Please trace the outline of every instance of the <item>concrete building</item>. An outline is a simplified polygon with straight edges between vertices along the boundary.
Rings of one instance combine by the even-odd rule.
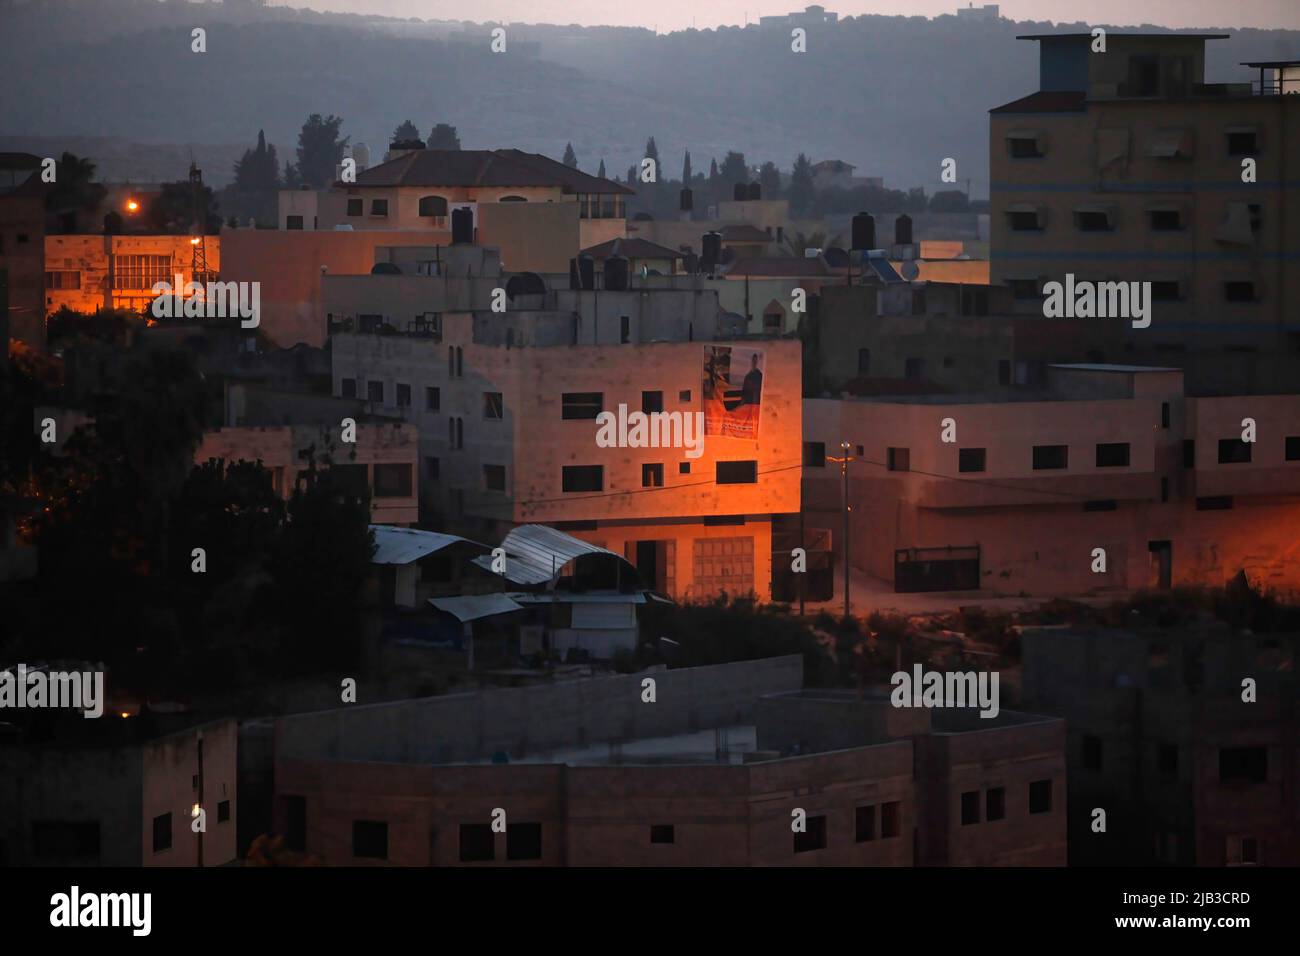
[[[358,230],[412,230],[442,232],[451,230],[453,209],[469,209],[474,229],[479,226],[481,210],[501,204],[549,204],[572,207],[561,211],[578,222],[578,243],[563,254],[568,257],[580,249],[625,236],[625,197],[634,193],[629,187],[584,173],[541,155],[515,150],[440,150],[414,149],[358,173],[354,184],[341,182],[318,194],[316,214],[317,228],[330,230],[343,226]]]
[[[816,865],[1063,865],[1065,861],[1064,724],[1059,720],[1005,711],[991,721],[957,712],[892,708],[886,694],[802,690],[802,659],[786,657],[413,700],[281,718],[275,729],[275,827],[289,843],[335,865],[765,866]],[[642,703],[644,677],[655,680],[656,704]],[[802,810],[805,827],[796,833],[791,821]]]
[[[3,303],[5,310],[0,330],[7,363],[8,342],[11,337],[39,350],[45,346],[45,310],[42,304],[45,264],[45,190],[41,182],[41,159],[28,153],[0,153],[0,275],[4,275],[7,295]]]
[[[25,729],[7,723],[0,734],[0,866],[221,866],[236,861],[236,804],[237,724],[227,719],[160,735],[137,726],[159,720],[155,717],[106,714],[96,720],[68,717],[53,740],[42,738],[34,726]],[[200,835],[191,830],[196,805],[206,812],[206,831]]]
[[[991,111],[992,282],[1012,288],[1018,313],[1042,315],[1044,284],[1074,274],[1077,280],[1149,282],[1154,303],[1149,328],[1125,328],[1137,362],[1183,367],[1191,394],[1264,394],[1292,389],[1297,378],[1297,303],[1300,299],[1300,273],[1294,268],[1300,196],[1289,173],[1300,150],[1300,99],[1279,94],[1280,80],[1296,63],[1258,64],[1263,85],[1206,83],[1205,42],[1225,38],[1215,34],[1107,34],[1105,54],[1092,54],[1090,33],[1025,36],[1041,44],[1039,91]]]
[[[1278,636],[1202,628],[1134,632],[1038,626],[1022,630],[1024,707],[1064,717],[1068,728],[1069,801],[1071,806],[1070,857],[1071,865],[1294,866],[1300,862],[1300,817],[1295,800],[1298,691],[1294,668],[1298,648],[1295,635]],[[1091,831],[1093,807],[1107,811],[1106,833]],[[1249,703],[1242,685],[1248,677],[1255,686]]]
[[[1243,570],[1254,585],[1286,595],[1300,592],[1295,530],[1300,516],[1300,412],[1300,395],[1188,399],[1178,369],[1101,365],[1049,366],[1045,386],[1005,395],[919,395],[805,402],[805,515],[809,527],[841,529],[843,500],[840,471],[825,461],[850,443],[851,562],[900,590],[966,590],[1047,596],[1175,585],[1222,585]],[[1242,441],[1246,418],[1254,422],[1254,442]]]
[[[219,458],[229,465],[238,461],[259,462],[271,472],[274,490],[287,501],[313,458],[319,468],[328,468],[333,480],[343,480],[345,488],[371,495],[371,520],[378,524],[410,525],[418,520],[419,487],[418,460],[419,449],[418,432],[413,424],[395,422],[383,424],[358,423],[355,427],[355,443],[344,444],[339,425],[298,425],[275,427],[226,427],[205,434],[195,453],[196,464]]]
[[[44,240],[46,271],[44,309],[52,313],[64,307],[83,313],[92,313],[102,307],[146,311],[155,297],[151,290],[158,281],[173,286],[179,273],[183,283],[216,281],[221,270],[221,238],[213,236],[205,237],[203,250],[208,272],[196,275],[194,268],[195,247],[188,235],[49,235]]]

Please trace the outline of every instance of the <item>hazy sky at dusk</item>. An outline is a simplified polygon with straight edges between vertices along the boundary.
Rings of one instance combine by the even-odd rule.
[[[344,11],[426,19],[630,25],[656,27],[661,32],[695,26],[702,29],[723,24],[740,24],[763,15],[781,14],[806,7],[808,0],[681,0],[453,0],[269,0],[275,6],[309,7],[325,11]],[[1154,24],[1171,27],[1263,27],[1300,29],[1300,0],[1068,0],[1001,0],[1001,15],[1016,20],[1088,21],[1120,25]],[[821,0],[822,6],[843,16],[866,14],[936,16],[966,5],[969,0]]]

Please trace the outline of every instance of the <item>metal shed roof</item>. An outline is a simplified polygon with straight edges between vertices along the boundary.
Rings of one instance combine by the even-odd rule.
[[[458,542],[464,542],[486,549],[487,545],[457,536],[414,529],[380,525],[370,525],[374,533],[375,551],[371,558],[372,564],[389,565],[406,565]]]
[[[506,569],[503,576],[514,583],[527,585],[549,583],[558,575],[565,564],[577,557],[589,554],[603,554],[612,556],[632,567],[621,554],[593,545],[545,525],[522,525],[508,532],[501,545],[506,554]],[[475,563],[491,571],[492,557],[486,555],[475,559]]]
[[[504,593],[489,593],[489,594],[457,596],[430,599],[429,604],[454,616],[462,622],[466,622],[509,612],[523,610],[522,606]]]

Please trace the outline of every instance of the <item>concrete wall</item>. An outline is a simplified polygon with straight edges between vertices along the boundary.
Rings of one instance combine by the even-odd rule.
[[[198,864],[200,836],[192,832],[192,806],[200,803],[206,811],[206,831],[202,836],[203,866],[217,866],[233,862],[236,857],[237,802],[236,797],[238,728],[235,720],[226,720],[149,742],[142,747],[143,787],[140,811],[143,863],[149,866],[194,866]],[[155,854],[152,847],[153,819],[170,811],[172,818],[172,848]],[[199,770],[198,743],[202,738],[202,800],[195,782]],[[229,801],[230,819],[219,823],[218,804]]]
[[[663,735],[742,722],[752,711],[754,701],[763,694],[796,689],[802,685],[802,658],[792,656],[739,663],[654,672],[658,701],[652,706],[641,701],[641,675],[610,676],[577,682],[504,689],[342,709],[279,718],[276,729],[278,758],[452,763],[480,759],[502,749],[517,757],[566,745]]]
[[[3,336],[7,352],[8,339],[13,338],[39,349],[45,346],[45,314],[48,309],[45,300],[45,215],[43,190],[38,190],[35,195],[8,195],[0,198],[0,272],[7,272],[7,334]]]
[[[77,311],[91,313],[100,308],[146,309],[154,298],[151,288],[152,282],[160,280],[175,286],[175,274],[181,274],[183,283],[194,281],[193,262],[194,248],[188,235],[50,235],[45,238],[46,271],[78,272],[79,289],[46,289],[46,310],[52,312],[65,306]],[[165,256],[171,261],[167,269],[143,288],[118,288],[123,270],[122,257],[136,255]],[[205,239],[204,252],[209,274],[214,277],[220,272],[222,263],[222,239],[216,235]]]

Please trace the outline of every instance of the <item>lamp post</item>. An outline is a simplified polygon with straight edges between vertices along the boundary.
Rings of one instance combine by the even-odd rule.
[[[843,575],[844,605],[844,617],[847,621],[850,614],[850,594],[849,590],[850,580],[850,547],[849,530],[851,506],[849,502],[847,465],[855,458],[849,454],[851,446],[849,442],[843,440],[840,444],[842,455],[838,457],[828,456],[828,460],[840,463],[842,479],[843,537],[844,570]]]

